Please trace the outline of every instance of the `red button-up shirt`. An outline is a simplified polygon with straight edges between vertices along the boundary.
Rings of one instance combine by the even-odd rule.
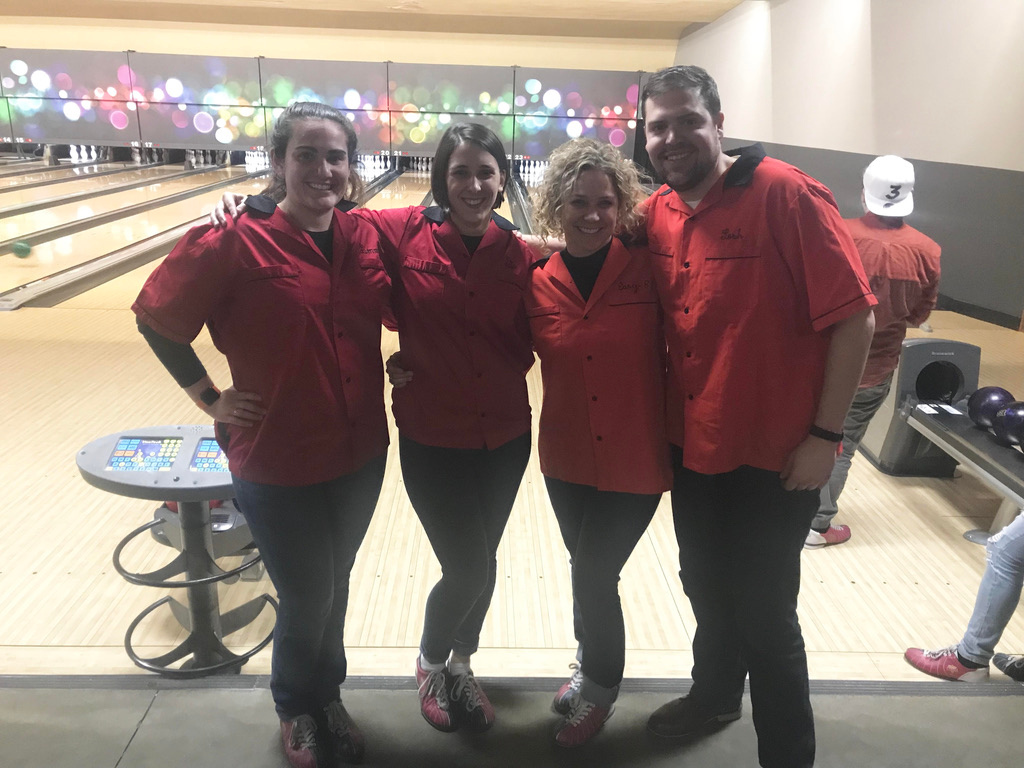
[[[388,430],[383,401],[383,368],[380,350],[381,323],[390,290],[378,255],[377,234],[371,226],[349,214],[335,212],[333,226],[333,264],[326,260],[306,233],[295,227],[278,208],[269,213],[254,211],[221,231],[202,226],[192,229],[148,279],[132,308],[141,320],[159,333],[179,343],[191,343],[205,323],[216,346],[227,358],[236,389],[259,394],[268,414],[250,429],[218,423],[216,432],[227,455],[231,472],[242,479],[260,483],[294,486],[327,481],[352,472],[387,450]]]
[[[817,412],[832,325],[875,304],[851,238],[828,189],[793,167],[765,156],[759,145],[740,150],[738,159],[693,211],[667,186],[647,200],[649,245],[654,273],[665,312],[669,350],[668,427],[670,441],[683,449],[683,465],[695,471],[714,475],[745,465],[780,472],[788,456],[805,438]]]
[[[859,253],[871,288],[878,301],[875,311],[875,330],[860,387],[875,386],[882,383],[896,368],[908,326],[918,326],[926,319],[936,304],[940,274],[940,247],[924,234],[906,224],[890,229],[875,214],[869,213],[863,217],[846,221]]]
[[[539,452],[542,472],[547,476],[608,491],[657,494],[672,487],[664,409],[665,351],[661,312],[646,249],[628,248],[615,238],[589,298],[585,302],[575,285],[559,252],[533,268],[527,307],[535,348],[542,363],[543,401],[539,429]]]
[[[470,256],[459,232],[438,208],[416,207],[375,211],[360,209],[357,215],[372,221],[381,234],[381,256],[393,281],[392,304],[399,332],[403,367],[415,375],[407,386],[393,391],[393,410],[400,433],[419,443],[440,447],[493,449],[529,431],[531,415],[525,377],[534,360],[524,302],[534,252],[514,235],[514,225],[495,214],[475,252]]]

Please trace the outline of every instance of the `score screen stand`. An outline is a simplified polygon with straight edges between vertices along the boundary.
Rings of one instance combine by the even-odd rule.
[[[191,678],[236,671],[272,640],[272,632],[250,651],[236,655],[224,645],[222,638],[252,623],[269,603],[276,612],[277,602],[266,593],[224,614],[220,613],[216,582],[237,579],[238,575],[261,561],[257,555],[231,571],[224,571],[214,562],[217,556],[235,553],[245,543],[235,538],[227,549],[214,545],[209,502],[234,495],[225,457],[217,444],[211,426],[173,425],[123,431],[94,440],[78,452],[77,465],[84,479],[93,486],[123,496],[142,499],[177,502],[182,549],[176,558],[164,567],[148,573],[127,572],[119,560],[125,545],[149,530],[168,522],[158,518],[130,532],[116,547],[113,557],[114,568],[129,582],[146,586],[186,589],[187,606],[169,595],[148,606],[130,625],[125,636],[125,649],[132,661],[141,668],[174,678]],[[173,650],[156,658],[140,658],[131,644],[134,631],[149,614],[168,603],[174,616],[190,635]],[[178,669],[170,666],[186,658]],[[183,575],[184,579],[168,580]]]

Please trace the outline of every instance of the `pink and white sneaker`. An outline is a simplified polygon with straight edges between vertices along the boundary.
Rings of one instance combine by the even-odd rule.
[[[957,646],[954,645],[943,649],[933,650],[910,648],[906,650],[904,657],[909,664],[919,670],[931,676],[951,681],[976,682],[987,680],[989,676],[989,667],[973,669],[962,664],[957,655]]]

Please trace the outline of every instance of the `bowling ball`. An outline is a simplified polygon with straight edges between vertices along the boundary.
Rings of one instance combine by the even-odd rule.
[[[16,241],[12,247],[12,251],[15,256],[19,258],[27,258],[30,254],[32,249],[29,243],[22,241]]]
[[[994,417],[996,413],[1014,400],[1013,394],[1002,388],[993,386],[978,388],[968,399],[968,415],[977,426],[987,429],[992,427]]]
[[[1021,445],[1024,440],[1024,401],[1015,401],[1008,404],[996,413],[993,419],[993,433],[997,441],[1005,445]]]

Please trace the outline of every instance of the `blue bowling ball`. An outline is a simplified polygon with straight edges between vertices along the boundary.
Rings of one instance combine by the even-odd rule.
[[[1008,404],[997,412],[993,419],[993,433],[997,441],[1005,445],[1021,445],[1024,441],[1024,401],[1015,401]]]
[[[968,414],[972,421],[978,426],[985,429],[990,429],[993,425],[993,420],[997,412],[1015,400],[1014,396],[1004,388],[993,386],[986,386],[978,389],[971,395],[968,401]]]

